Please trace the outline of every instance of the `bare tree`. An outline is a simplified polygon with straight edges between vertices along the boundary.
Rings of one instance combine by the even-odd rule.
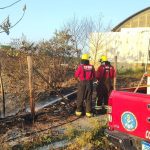
[[[84,21],[79,21],[74,15],[74,18],[68,23],[64,26],[65,29],[69,31],[70,35],[72,35],[72,40],[74,41],[72,41],[74,45],[74,53],[76,53],[78,58],[80,57],[81,53],[81,52],[84,48],[85,45],[83,44],[85,40],[85,28]]]
[[[96,20],[90,17],[82,18],[84,19],[78,20],[75,16],[70,22],[65,25],[65,28],[69,30],[70,35],[72,35],[74,42],[73,40],[75,47],[75,52],[77,53],[77,57],[79,58],[82,52],[86,52],[92,49],[91,48],[92,46],[93,59],[95,65],[96,60],[96,57],[99,49],[100,49],[103,42],[102,41],[100,32],[104,32],[105,31],[110,30],[110,25],[109,25],[106,27],[104,27],[102,19],[102,18],[101,14]],[[98,34],[97,38],[92,38],[92,33],[96,33]]]

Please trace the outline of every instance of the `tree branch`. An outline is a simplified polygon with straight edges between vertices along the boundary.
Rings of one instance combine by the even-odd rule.
[[[16,26],[23,18],[25,13],[25,10],[23,10],[23,13],[21,17],[15,24],[11,26],[9,26],[5,25],[7,26],[3,25],[5,26],[0,25],[0,27],[4,30],[0,31],[0,33],[7,32],[5,33],[9,34],[9,30]],[[8,22],[10,25],[9,21]]]
[[[9,5],[4,7],[0,7],[0,9],[5,9],[10,7],[21,1],[22,0],[17,0],[19,1],[16,1],[13,3]]]
[[[9,5],[4,7],[0,7],[0,9],[5,9],[10,7],[16,4],[22,0],[19,0]]]

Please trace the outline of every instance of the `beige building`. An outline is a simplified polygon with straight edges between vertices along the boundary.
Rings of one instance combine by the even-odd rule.
[[[125,63],[145,63],[149,62],[149,57],[150,51],[149,53],[150,47],[150,7],[149,7],[145,9],[144,9],[129,17],[122,22],[120,24],[113,28],[111,32],[99,33],[92,33],[90,39],[90,51],[93,64],[98,65],[98,59],[99,59],[101,55],[107,55],[110,61],[113,61],[115,56],[117,56],[118,60],[118,62]]]

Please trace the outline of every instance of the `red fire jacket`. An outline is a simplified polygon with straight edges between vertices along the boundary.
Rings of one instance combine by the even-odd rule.
[[[75,77],[80,79],[81,80],[93,80],[95,77],[95,70],[93,66],[89,64],[90,65],[86,65],[80,64],[75,72]]]
[[[107,62],[103,62],[98,68],[97,72],[96,73],[96,79],[100,81],[101,80],[108,78],[113,79],[115,76],[115,71],[114,67],[110,65],[111,64]]]

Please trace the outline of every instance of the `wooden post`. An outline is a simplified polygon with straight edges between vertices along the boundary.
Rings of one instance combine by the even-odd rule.
[[[113,84],[114,90],[116,90],[116,86],[117,74],[117,56],[115,56],[114,59],[114,68],[116,72],[116,76],[114,78],[114,86]]]
[[[1,63],[0,64],[0,81],[1,91],[3,104],[3,117],[5,117],[5,97],[4,90],[2,77],[1,70],[2,70]]]
[[[33,70],[32,57],[31,56],[27,56],[28,67],[29,81],[29,90],[30,104],[30,108],[33,119],[33,123],[34,122],[35,110],[35,105],[33,97],[33,85],[32,78]]]

